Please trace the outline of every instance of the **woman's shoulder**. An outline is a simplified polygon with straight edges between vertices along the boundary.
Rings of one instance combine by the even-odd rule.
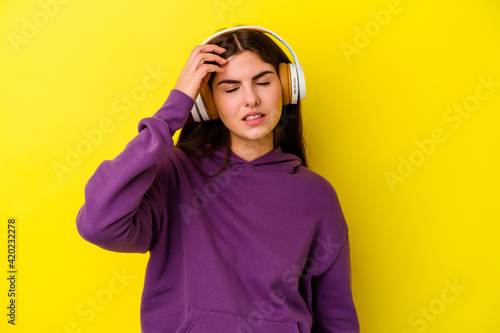
[[[165,159],[164,164],[167,164],[176,169],[182,169],[186,170],[191,173],[195,170],[198,170],[202,165],[206,163],[207,156],[197,155],[190,154],[185,151],[179,147],[175,146],[173,150],[169,157]]]
[[[200,174],[203,172],[208,172],[218,166],[213,166],[214,162],[210,155],[205,156],[201,151],[196,151],[195,154],[188,153],[178,146],[174,146],[172,153],[159,164],[157,170],[158,173],[164,173],[177,174],[182,172],[191,177]],[[210,170],[206,171],[206,169]]]
[[[317,172],[310,169],[301,165],[302,166],[297,167],[295,174],[299,177],[301,183],[306,192],[311,196],[312,200],[316,200],[318,203],[325,202],[331,202],[331,200],[338,200],[336,191],[334,187],[330,181],[325,177]]]
[[[347,230],[346,224],[339,198],[335,189],[331,182],[324,176],[306,167],[300,166],[297,170],[297,175],[303,179],[302,190],[300,194],[303,205],[308,207],[307,209],[315,218],[312,219],[318,223],[317,227],[320,234],[328,234],[335,238],[335,241],[341,243]]]
[[[296,174],[305,180],[312,186],[320,190],[325,191],[329,191],[334,190],[332,185],[330,181],[326,177],[319,173],[307,167],[301,166],[297,167]]]
[[[176,177],[180,171],[180,170],[184,169],[184,170],[192,168],[194,165],[194,163],[190,157],[183,150],[176,146],[174,146],[173,150],[167,157],[163,159],[157,164],[156,171],[157,176],[161,178],[165,178]]]

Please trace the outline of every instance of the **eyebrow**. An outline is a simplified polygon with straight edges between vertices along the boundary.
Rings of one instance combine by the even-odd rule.
[[[228,79],[226,80],[222,80],[216,84],[218,86],[222,84],[234,84],[241,83],[241,81]],[[273,72],[269,70],[265,70],[267,71],[262,71],[262,72],[258,74],[253,77],[252,78],[253,81],[258,79],[263,76],[270,73],[272,74]]]

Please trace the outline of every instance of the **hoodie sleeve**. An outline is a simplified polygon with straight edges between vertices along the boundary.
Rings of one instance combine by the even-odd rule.
[[[349,236],[348,226],[335,190],[328,181],[324,179],[325,188],[316,198],[320,197],[318,211],[322,211],[322,222],[319,228],[319,234],[325,245],[323,247],[329,255],[324,268],[311,278],[312,298],[312,308],[314,315],[314,326],[311,333],[359,333],[359,323],[353,299],[351,285],[351,270]]]
[[[350,260],[349,239],[346,234],[345,240],[339,253],[331,266],[326,272],[312,280],[313,298],[313,308],[315,319],[315,324],[312,333],[359,333],[359,324],[356,310],[353,301],[351,289],[351,279]]]
[[[77,214],[76,223],[77,229],[82,238],[107,250],[119,252],[135,252],[144,253],[149,250],[154,241],[154,233],[155,227],[162,218],[165,204],[164,200],[165,180],[159,179],[156,171],[158,163],[168,158],[174,149],[173,134],[183,126],[194,103],[191,97],[179,90],[173,89],[162,107],[151,117],[142,119],[139,123],[138,129],[139,133],[128,143],[123,151],[113,159],[102,162],[89,180],[85,187],[85,202]]]

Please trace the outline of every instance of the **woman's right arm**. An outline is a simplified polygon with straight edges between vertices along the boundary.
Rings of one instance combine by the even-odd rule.
[[[180,91],[173,89],[163,106],[157,111],[153,117],[142,119],[139,124],[139,134],[130,141],[122,152],[112,160],[103,161],[89,180],[85,187],[85,202],[78,213],[76,221],[78,231],[85,240],[108,250],[122,252],[148,252],[152,239],[153,221],[161,218],[162,210],[160,206],[163,189],[159,180],[155,181],[157,164],[172,153],[174,146],[172,136],[184,123],[194,102],[191,98]]]
[[[191,54],[186,65],[182,71],[176,84],[163,106],[151,117],[142,119],[139,124],[139,134],[131,140],[120,154],[112,160],[107,160],[101,163],[85,187],[85,203],[79,210],[76,220],[77,230],[84,239],[107,250],[122,252],[146,252],[150,249],[153,238],[153,225],[161,219],[164,206],[163,193],[165,184],[158,178],[156,172],[157,164],[170,156],[174,148],[173,134],[184,125],[194,104],[194,100],[202,86],[207,82],[211,72],[223,72],[222,68],[216,65],[203,63],[207,61],[216,61],[222,65],[226,60],[211,52],[223,53],[224,49],[214,45],[203,45],[195,48]]]

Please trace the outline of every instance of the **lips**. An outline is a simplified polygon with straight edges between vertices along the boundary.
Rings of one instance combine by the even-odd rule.
[[[247,121],[260,118],[265,116],[265,114],[261,112],[257,111],[253,111],[248,113],[242,118],[243,121]]]
[[[257,125],[261,123],[265,120],[266,117],[267,116],[261,113],[257,112],[256,113],[247,115],[243,120],[244,124],[251,126]]]

